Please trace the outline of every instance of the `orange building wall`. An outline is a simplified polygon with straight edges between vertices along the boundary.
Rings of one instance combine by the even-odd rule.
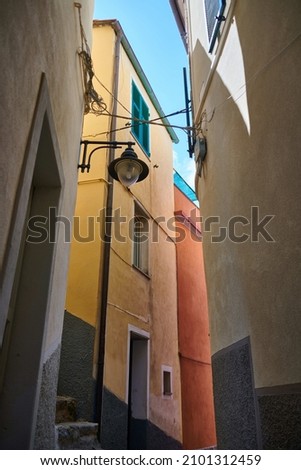
[[[175,210],[178,241],[176,245],[177,253],[178,308],[179,351],[180,355],[182,398],[183,447],[187,449],[205,448],[217,445],[216,444],[211,365],[210,343],[206,285],[204,272],[202,243],[195,233],[194,227],[200,228],[200,222],[196,220],[200,215],[198,208],[175,186]]]

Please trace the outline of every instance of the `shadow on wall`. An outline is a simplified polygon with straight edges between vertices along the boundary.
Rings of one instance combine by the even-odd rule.
[[[181,444],[177,441],[163,432],[162,430],[148,420],[143,420],[139,423],[140,429],[143,435],[136,436],[136,442],[132,441],[133,446],[129,444],[128,427],[129,423],[128,408],[127,404],[122,401],[106,388],[104,388],[104,408],[101,433],[101,445],[103,449],[112,450],[121,450],[132,449],[141,450],[145,449],[150,450],[176,450],[181,449]]]
[[[95,330],[92,326],[70,313],[66,311],[65,312],[62,341],[60,365],[58,388],[58,395],[74,397],[77,401],[77,418],[92,421],[94,420],[94,415],[95,381],[92,374]]]

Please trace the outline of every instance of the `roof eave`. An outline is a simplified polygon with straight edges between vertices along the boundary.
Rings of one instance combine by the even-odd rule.
[[[97,26],[106,25],[111,25],[116,33],[121,33],[121,43],[133,66],[150,99],[167,130],[173,143],[178,143],[179,140],[171,125],[169,121],[165,116],[165,114],[145,74],[121,26],[118,20],[111,19],[113,20],[94,20],[93,24]]]

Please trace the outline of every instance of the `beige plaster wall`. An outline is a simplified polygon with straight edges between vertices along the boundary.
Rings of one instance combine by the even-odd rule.
[[[65,181],[61,210],[61,214],[71,219],[74,210],[77,173],[77,164],[83,117],[83,91],[79,58],[77,53],[81,45],[78,11],[74,6],[73,0],[49,0],[41,2],[37,0],[12,1],[8,2],[1,2],[0,11],[1,62],[2,66],[0,94],[1,103],[0,114],[1,125],[0,130],[1,149],[0,154],[0,175],[1,179],[0,192],[0,265],[2,266],[5,253],[9,246],[8,233],[20,174],[38,95],[42,74],[46,76]],[[50,298],[49,319],[47,331],[45,358],[59,345],[63,317],[69,245],[63,243],[63,234],[60,230],[53,276],[53,292]],[[91,40],[91,24],[94,4],[92,0],[84,3],[81,11],[83,24],[88,40]]]
[[[292,0],[287,3],[279,1],[229,2],[229,14],[217,47],[212,55],[207,53],[208,43],[193,13],[197,3],[190,0],[192,38],[190,56],[192,67],[192,84],[195,118],[207,139],[208,151],[202,176],[196,183],[203,217],[220,216],[220,224],[211,225],[211,232],[204,231],[204,248],[212,340],[212,354],[250,334],[256,388],[300,382],[301,372],[299,357],[301,352],[300,291],[298,283],[301,262],[299,213],[300,197],[300,98],[299,76],[300,72],[300,32],[299,21],[301,10],[300,2]],[[219,227],[226,227],[232,216],[243,216],[251,220],[251,206],[259,206],[259,221],[269,214],[275,216],[266,227],[275,241],[267,242],[259,235],[259,241],[249,239],[243,243],[236,243],[227,239],[221,243],[212,243],[212,237]],[[250,225],[244,226],[236,225],[236,235],[252,233]]]

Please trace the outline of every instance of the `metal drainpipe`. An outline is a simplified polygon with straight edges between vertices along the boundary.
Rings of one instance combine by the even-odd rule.
[[[99,438],[101,435],[101,427],[103,411],[103,399],[104,377],[105,353],[106,332],[107,314],[107,309],[110,263],[110,255],[112,224],[105,222],[104,246],[103,253],[102,271],[101,294],[99,309],[100,320],[99,331],[99,337],[98,366],[96,384],[95,415],[96,421],[99,425]],[[113,96],[117,98],[118,93],[119,77],[120,51],[120,47],[122,38],[122,34],[118,22],[113,22],[112,25],[116,33],[114,68],[113,88],[112,92]],[[108,180],[110,184],[108,186],[106,206],[106,213],[107,220],[111,221],[113,206],[113,181],[110,175],[108,175]],[[116,140],[116,122],[117,100],[115,99],[113,103],[112,116],[110,128],[110,140]],[[109,164],[114,158],[114,149],[110,148],[108,162]]]

